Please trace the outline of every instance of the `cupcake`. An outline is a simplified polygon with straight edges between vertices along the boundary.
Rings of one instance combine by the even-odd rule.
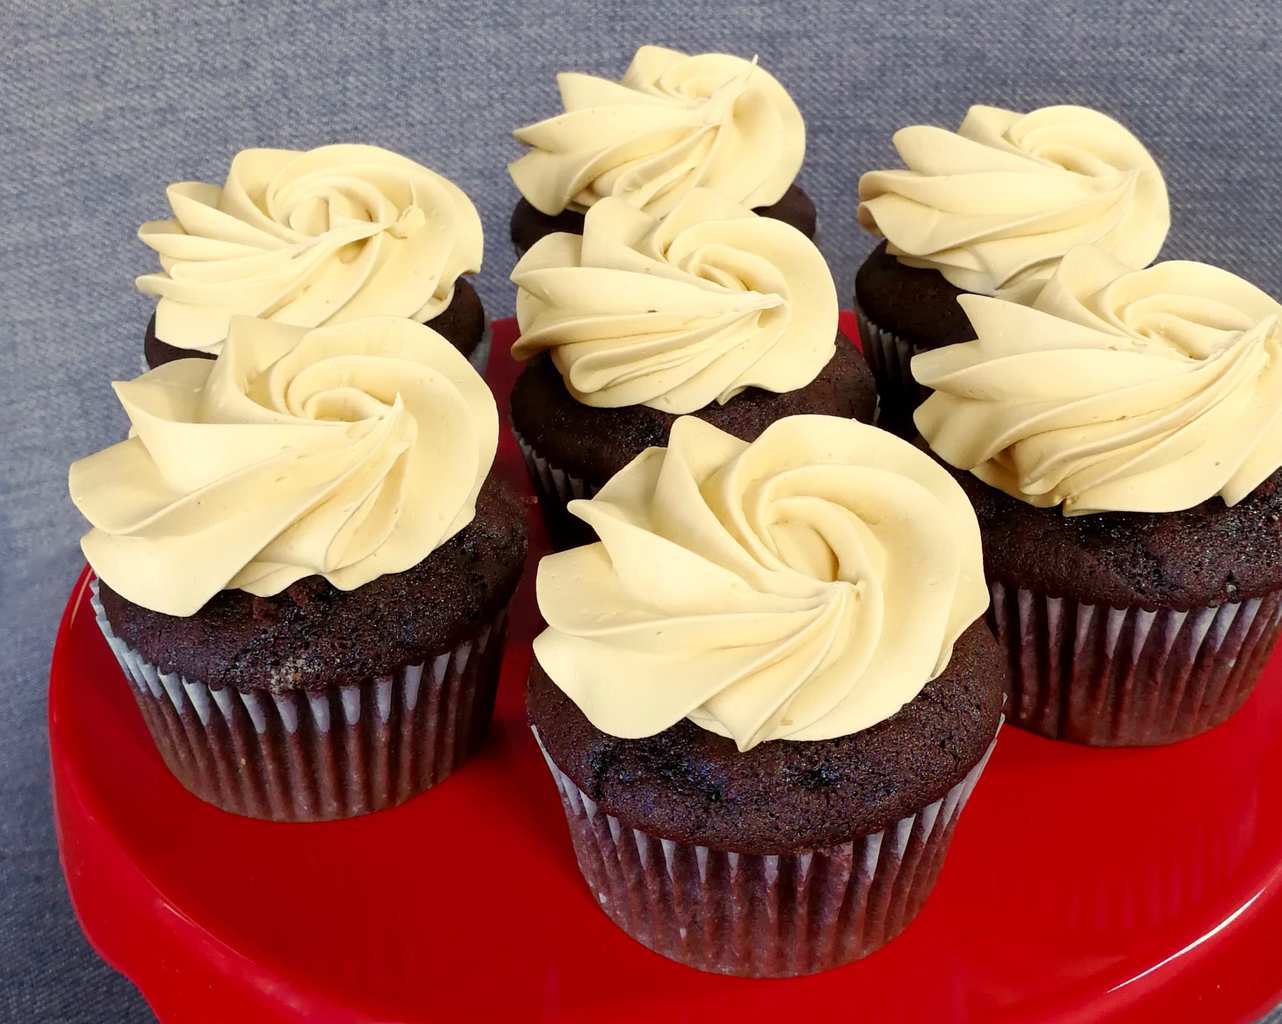
[[[1101,250],[1086,248],[1070,252],[1030,306],[972,294],[959,299],[977,339],[915,356],[913,375],[934,392],[916,412],[916,424],[934,452],[961,471],[980,520],[992,600],[991,623],[1010,660],[1013,698],[1007,712],[1014,723],[1044,735],[1095,745],[1149,745],[1184,740],[1225,720],[1245,701],[1276,637],[1282,610],[1282,307],[1259,289],[1223,270],[1194,262],[1167,262],[1136,272]]]
[[[1066,252],[1077,245],[1093,245],[1134,270],[1154,261],[1170,228],[1169,205],[1161,172],[1143,145],[1125,127],[1100,112],[1076,106],[1051,106],[1023,114],[986,106],[973,106],[956,133],[930,126],[907,127],[894,134],[894,145],[908,169],[866,172],[860,180],[858,219],[862,226],[885,239],[861,266],[856,276],[855,301],[866,352],[877,379],[884,424],[894,429],[911,430],[911,412],[925,396],[913,381],[908,364],[913,354],[973,337],[957,298],[970,292],[1028,302],[1049,278]]]
[[[570,506],[602,540],[542,560],[536,590],[547,628],[537,639],[527,701],[530,722],[561,794],[579,867],[603,911],[632,937],[660,954],[705,971],[753,977],[793,976],[838,966],[878,949],[909,923],[933,888],[957,819],[995,742],[1003,698],[1005,659],[981,619],[987,603],[977,522],[963,492],[946,470],[919,449],[875,427],[831,416],[798,416],[778,421],[750,444],[691,416],[675,423],[668,449],[650,448],[610,481],[595,499]]]
[[[505,609],[520,576],[525,550],[524,515],[517,499],[489,476],[498,436],[494,398],[464,357],[434,330],[403,318],[374,317],[313,329],[235,317],[217,358],[176,360],[114,387],[133,427],[129,439],[74,463],[70,473],[71,498],[92,525],[81,546],[97,577],[93,608],[165,762],[184,787],[226,811],[284,822],[347,817],[395,805],[447,776],[485,737],[492,709],[504,636]]]
[[[815,235],[816,213],[812,200],[795,182],[805,151],[805,125],[794,101],[778,81],[754,61],[719,53],[691,55],[649,44],[638,49],[621,82],[579,73],[561,73],[557,80],[565,113],[515,131],[515,139],[531,148],[508,168],[521,196],[511,219],[511,236],[519,256],[545,235],[556,232],[583,233],[584,213],[602,199],[615,196],[659,217],[673,209],[690,190],[704,186],[743,206],[793,225],[809,238]]]
[[[138,237],[160,255],[162,271],[137,278],[137,288],[159,300],[145,337],[144,352],[148,367],[187,357],[214,358],[223,348],[233,316],[244,315],[310,329],[376,315],[393,315],[428,324],[483,370],[488,352],[485,315],[479,296],[464,275],[480,269],[483,231],[476,209],[458,186],[420,164],[382,148],[364,145],[331,145],[304,152],[273,149],[247,149],[234,156],[223,187],[191,181],[170,185],[167,194],[174,218],[144,223]]]
[[[545,237],[518,263],[511,278],[518,286],[517,317],[521,333],[512,354],[528,364],[513,387],[511,421],[525,456],[554,542],[562,546],[593,539],[582,522],[564,513],[567,500],[588,497],[647,447],[664,444],[677,416],[690,413],[748,441],[756,438],[772,421],[801,412],[872,420],[876,395],[870,372],[858,350],[838,335],[836,290],[822,255],[800,231],[777,220],[760,217],[711,190],[695,189],[661,219],[618,198],[602,199],[588,212],[583,236],[562,232]]]

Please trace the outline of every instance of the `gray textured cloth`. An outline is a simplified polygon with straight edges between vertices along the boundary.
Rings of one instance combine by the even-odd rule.
[[[140,221],[165,214],[164,186],[179,179],[219,180],[233,151],[255,145],[306,147],[332,141],[369,141],[406,153],[442,171],[468,191],[482,212],[488,239],[480,290],[492,315],[512,310],[506,222],[515,197],[503,166],[517,152],[508,131],[555,109],[554,71],[575,68],[618,74],[641,42],[759,55],[793,93],[808,120],[809,148],[801,180],[819,204],[822,243],[844,295],[870,242],[853,226],[853,189],[860,170],[892,165],[891,132],[907,122],[956,124],[971,101],[1025,108],[1066,101],[1096,106],[1120,116],[1147,142],[1168,175],[1175,226],[1165,254],[1217,262],[1282,297],[1282,112],[1282,7],[1273,0],[981,2],[839,0],[810,4],[603,0],[571,14],[548,0],[497,5],[466,0],[444,3],[110,4],[0,3],[0,320],[6,333],[0,348],[0,620],[4,625],[0,712],[0,1019],[118,1023],[150,1018],[133,989],[94,957],[76,928],[61,881],[49,811],[43,698],[52,633],[80,560],[75,542],[83,526],[65,496],[67,462],[119,436],[125,424],[107,382],[136,374],[149,306],[130,284],[155,258],[133,236]]]

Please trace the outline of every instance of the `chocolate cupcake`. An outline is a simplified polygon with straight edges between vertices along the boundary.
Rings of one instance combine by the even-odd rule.
[[[525,551],[524,514],[518,501],[488,475],[497,443],[497,413],[492,396],[465,358],[438,333],[404,318],[372,317],[313,330],[237,317],[216,360],[175,360],[115,388],[133,426],[133,437],[72,465],[70,496],[93,526],[81,544],[97,576],[94,610],[168,768],[194,794],[230,812],[288,822],[341,818],[393,806],[444,778],[483,740],[491,716],[503,643],[506,606],[520,577]]]
[[[254,148],[235,155],[223,187],[196,182],[176,183],[167,190],[174,218],[143,224],[138,237],[160,255],[162,271],[137,278],[138,289],[158,298],[157,310],[146,330],[143,353],[149,367],[188,357],[214,358],[222,348],[232,316],[244,315],[311,328],[377,315],[402,316],[431,326],[483,371],[488,354],[486,320],[479,296],[463,275],[479,270],[483,250],[481,220],[467,196],[450,181],[409,159],[377,146],[331,145],[304,152]]]
[[[782,220],[813,239],[817,217],[812,199],[794,182],[805,155],[805,126],[796,104],[778,81],[753,61],[718,53],[691,55],[650,44],[639,48],[620,82],[576,72],[557,75],[564,113],[514,132],[516,140],[532,148],[508,168],[522,196],[511,218],[511,235],[519,257],[545,235],[557,232],[583,233],[583,214],[602,198],[618,196],[659,217],[672,209],[692,188],[707,187],[759,214]]]
[[[1000,724],[1006,670],[1001,652],[980,620],[987,602],[975,514],[950,474],[918,449],[877,428],[833,417],[803,416],[778,421],[750,445],[690,416],[676,422],[668,449],[650,449],[609,482],[596,499],[572,504],[602,541],[547,557],[538,568],[538,601],[549,628],[537,638],[528,695],[529,719],[560,791],[579,865],[602,910],[634,938],[656,952],[702,970],[751,977],[793,976],[835,967],[873,952],[905,928],[932,890],[959,814],[985,763]]]
[[[960,298],[977,339],[917,356],[911,365],[917,380],[935,392],[915,413],[920,432],[939,457],[974,476],[967,484],[983,530],[993,629],[1008,653],[1012,679],[1011,721],[1043,735],[1097,745],[1148,745],[1179,741],[1224,722],[1247,698],[1282,624],[1282,328],[1282,305],[1242,279],[1203,263],[1169,262],[1134,272],[1098,249],[1072,250],[1030,306],[974,295]]]
[[[582,522],[564,512],[569,499],[588,497],[647,447],[664,444],[676,417],[691,413],[749,441],[782,416],[809,413],[872,420],[876,400],[871,374],[858,351],[838,335],[836,290],[820,251],[795,228],[754,214],[709,190],[696,189],[661,219],[612,197],[595,204],[587,216],[584,236],[562,233],[545,237],[518,264],[511,278],[518,285],[517,316],[522,333],[512,351],[516,358],[531,361],[516,381],[511,400],[512,425],[525,455],[553,542],[563,547],[593,539]]]
[[[909,363],[914,354],[972,338],[958,297],[972,293],[1030,302],[1070,248],[1092,244],[1134,270],[1147,266],[1159,253],[1170,224],[1168,197],[1161,172],[1143,145],[1124,126],[1100,112],[1076,106],[1051,106],[1023,114],[986,106],[972,106],[956,133],[924,125],[898,131],[892,141],[908,169],[866,172],[859,181],[860,225],[885,239],[857,271],[855,301],[866,353],[878,381],[883,426],[911,434],[911,413],[926,395],[913,381]]]

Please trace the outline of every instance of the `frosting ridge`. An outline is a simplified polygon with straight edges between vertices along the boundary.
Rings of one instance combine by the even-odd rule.
[[[514,136],[532,148],[508,167],[521,194],[542,213],[555,215],[568,208],[583,211],[609,196],[624,197],[638,207],[659,215],[668,211],[692,188],[709,187],[750,208],[776,203],[792,183],[804,159],[805,127],[794,101],[776,79],[753,61],[715,52],[690,56],[670,48],[640,46],[620,83],[581,73],[562,73],[556,77],[565,113],[515,131]]]
[[[1159,253],[1170,226],[1169,200],[1161,171],[1140,141],[1121,124],[1099,111],[1068,105],[1045,107],[1025,114],[979,105],[971,107],[956,133],[932,126],[903,127],[892,140],[908,169],[871,171],[860,177],[858,220],[864,228],[887,237],[888,251],[906,265],[937,270],[956,288],[977,294],[1002,294],[1024,301],[1032,297],[1070,248],[1093,244],[1134,270],[1148,265]]]
[[[1086,248],[1071,251],[1029,307],[984,296],[960,297],[978,339],[915,356],[911,367],[916,380],[935,391],[916,412],[917,428],[942,458],[1021,500],[1044,508],[1062,504],[1066,516],[1107,511],[1166,512],[1190,508],[1219,494],[1229,506],[1238,502],[1282,465],[1282,306],[1258,288],[1218,267],[1175,260],[1135,272],[1100,251]]]
[[[583,404],[600,407],[646,405],[672,413],[692,412],[716,401],[724,403],[749,386],[781,393],[802,388],[815,378],[835,353],[838,307],[835,285],[822,255],[810,240],[790,225],[756,215],[707,188],[689,192],[666,217],[659,218],[616,198],[601,201],[587,213],[583,236],[561,233],[545,236],[519,261],[511,277],[518,287],[517,318],[521,333],[512,354],[521,361],[548,350],[570,393]]]
[[[216,360],[179,359],[114,387],[132,425],[129,439],[73,463],[69,476],[70,497],[93,528],[81,539],[84,553],[97,574],[126,599],[150,609],[179,616],[193,614],[221,589],[241,589],[258,596],[273,595],[306,575],[321,574],[338,589],[352,590],[377,577],[410,569],[470,522],[497,445],[497,410],[488,388],[463,356],[434,330],[404,318],[375,317],[311,330],[249,318],[234,318],[224,350]]]
[[[231,316],[248,315],[296,326],[315,327],[375,315],[395,315],[426,322],[450,303],[458,275],[478,271],[483,251],[480,216],[460,188],[428,168],[386,149],[365,145],[330,145],[304,152],[275,149],[244,149],[233,158],[223,187],[190,181],[172,185],[166,190],[174,217],[142,224],[138,237],[159,254],[162,271],[137,277],[137,288],[158,298],[155,329],[160,340],[180,348],[216,353],[226,337]]]
[[[837,417],[797,416],[777,421],[750,445],[694,417],[677,420],[667,448],[650,448],[612,478],[594,499],[572,501],[570,510],[594,528],[601,542],[547,556],[539,566],[536,594],[548,627],[534,642],[539,664],[597,728],[622,738],[653,735],[688,717],[697,725],[735,740],[741,751],[771,739],[818,740],[854,733],[892,715],[946,667],[956,637],[982,614],[988,603],[976,517],[957,482],[925,453],[881,430]]]

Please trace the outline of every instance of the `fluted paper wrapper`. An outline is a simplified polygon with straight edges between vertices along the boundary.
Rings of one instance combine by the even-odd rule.
[[[902,435],[915,437],[916,431],[912,421],[912,414],[925,395],[925,390],[915,380],[911,371],[911,359],[919,351],[914,344],[894,333],[881,328],[868,319],[862,311],[856,308],[856,315],[864,354],[875,378],[878,395],[878,425]]]
[[[555,466],[539,453],[514,428],[513,433],[523,456],[551,542],[556,549],[563,549],[593,542],[597,537],[586,524],[568,512],[565,508],[572,499],[593,497],[602,486],[585,480]]]
[[[1045,736],[1099,746],[1159,745],[1192,737],[1225,721],[1247,700],[1282,625],[1282,592],[1193,610],[1155,610],[1108,607],[1059,598],[993,581],[988,621],[1009,656],[1012,691],[1005,712],[1012,723]]]
[[[280,693],[209,687],[175,673],[162,673],[114,634],[99,602],[96,580],[91,601],[98,623],[127,679],[153,740],[170,771],[191,793],[228,812],[277,821],[319,821],[351,817],[395,806],[447,777],[484,740],[492,717],[505,631],[505,610],[455,649],[357,685]]]
[[[834,846],[781,854],[744,854],[659,838],[628,826],[601,809],[542,750],[561,797],[579,867],[600,908],[631,937],[656,953],[705,972],[756,978],[800,976],[840,966],[870,954],[898,935],[917,914],[935,884],[958,818],[993,750],[992,744],[977,765],[943,797],[885,830]]]

